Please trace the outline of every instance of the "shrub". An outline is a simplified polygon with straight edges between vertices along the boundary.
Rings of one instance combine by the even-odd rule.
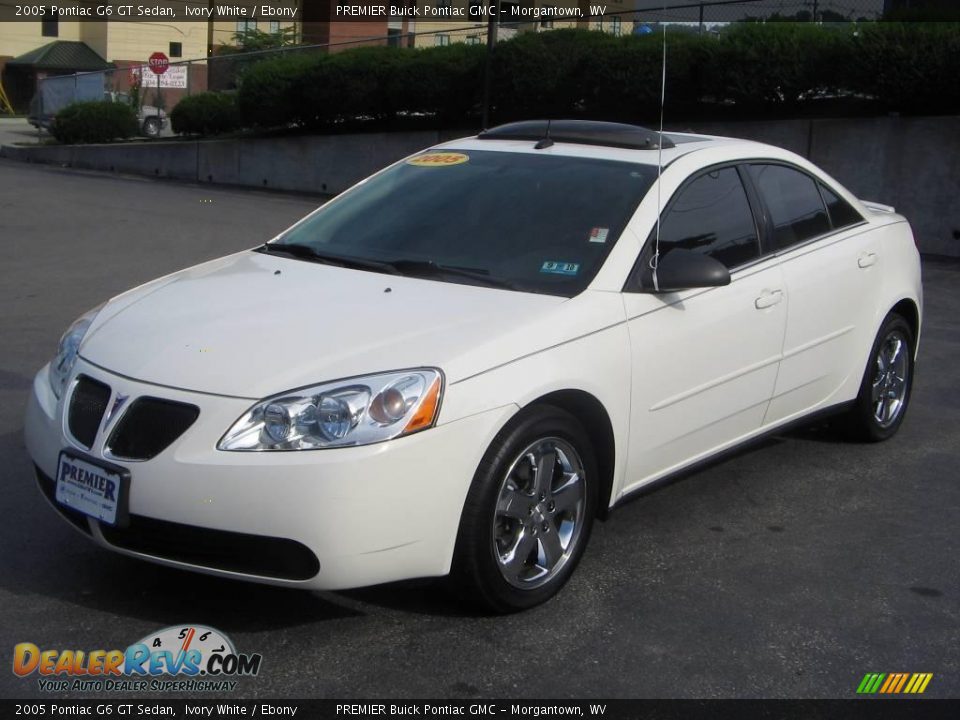
[[[615,43],[616,39],[606,34],[572,29],[562,29],[545,33],[528,33],[499,44],[495,50],[492,90],[494,113],[498,122],[525,118],[569,116],[580,111],[591,88],[592,78],[580,68],[585,57]]]
[[[484,47],[456,44],[451,46],[421,49],[378,47],[357,48],[334,54],[299,54],[260,61],[248,69],[243,78],[238,96],[239,109],[245,124],[258,127],[294,125],[318,128],[358,119],[387,123],[400,114],[426,114],[448,122],[457,122],[476,109],[479,103],[484,53]]]
[[[244,125],[250,127],[277,127],[302,123],[304,119],[303,89],[316,66],[327,61],[328,55],[294,53],[257,62],[245,68],[237,97],[237,103]]]
[[[656,120],[659,114],[662,81],[663,37],[659,34],[628,36],[600,45],[585,57],[580,73],[575,82],[589,89],[583,111],[590,117],[619,120]],[[717,43],[714,38],[701,39],[684,33],[670,32],[668,37],[667,88],[666,103],[672,116],[697,104],[705,89],[704,66],[709,64],[710,53]]]
[[[666,112],[672,122],[706,113],[755,117],[793,111],[828,98],[834,111],[838,101],[862,109],[874,104],[907,112],[955,112],[960,109],[960,24],[831,23],[733,23],[716,33],[697,34],[671,28],[668,32]],[[344,128],[367,122],[383,126],[402,116],[447,126],[477,120],[482,91],[485,47],[457,44],[423,49],[376,47],[358,48],[331,55],[303,53],[257,61],[245,71],[239,93],[239,107],[245,125],[260,127]],[[498,122],[535,117],[578,117],[653,122],[659,116],[663,35],[623,36],[584,30],[561,29],[542,33],[524,33],[498,44],[494,50],[491,92],[493,118]]]
[[[780,105],[793,106],[822,92],[834,91],[844,84],[845,59],[849,54],[853,25],[846,25],[839,29],[828,28],[809,23],[738,23],[730,26],[722,33],[710,76],[710,82],[719,97],[749,108]]]
[[[960,23],[890,23],[862,24],[848,61],[847,72],[851,89],[875,97],[888,109],[908,113],[942,112],[957,113],[960,109]]]
[[[425,113],[433,115],[443,124],[455,124],[474,114],[478,115],[482,92],[485,46],[458,43],[448,46],[427,48],[413,51],[412,55],[398,70],[398,78],[388,86],[397,96],[391,104],[411,113]]]
[[[349,50],[328,56],[325,61],[314,64],[307,73],[302,93],[305,110],[310,116],[304,119],[307,125],[322,125],[346,119],[361,118],[376,120],[389,120],[398,110],[405,109],[406,101],[399,83],[404,68],[417,50],[385,47],[363,47]]]
[[[240,115],[234,94],[207,92],[183,98],[172,110],[170,118],[173,131],[178,134],[214,135],[234,131],[241,127]]]
[[[55,117],[51,127],[51,133],[59,142],[67,144],[104,143],[119,139],[126,139],[136,135],[138,131],[138,120],[135,112],[128,104],[105,101],[94,101],[73,103],[62,109]]]

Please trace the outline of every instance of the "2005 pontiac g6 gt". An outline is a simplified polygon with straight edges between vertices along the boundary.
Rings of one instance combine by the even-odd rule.
[[[26,417],[26,439],[43,493],[74,527],[108,549],[159,563],[235,578],[304,588],[342,589],[417,577],[452,575],[457,587],[495,611],[513,611],[541,603],[562,588],[585,550],[593,521],[633,491],[756,437],[815,414],[835,413],[845,434],[864,441],[882,441],[897,432],[908,407],[922,313],[920,260],[909,224],[890,207],[860,200],[810,162],[782,149],[752,142],[582,121],[527,121],[428,149],[372,175],[264,245],[169,275],[124,293],[82,316],[64,333],[54,359],[37,373]]]

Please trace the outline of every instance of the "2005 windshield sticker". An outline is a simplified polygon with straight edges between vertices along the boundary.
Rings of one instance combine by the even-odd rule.
[[[40,692],[77,692],[198,691],[221,692],[236,690],[240,678],[258,676],[262,662],[262,654],[238,653],[232,641],[223,633],[213,628],[200,625],[170,626],[149,635],[123,649],[102,650],[44,649],[28,641],[14,646],[13,672],[22,679],[36,675]]]
[[[409,158],[406,162],[407,164],[422,167],[448,167],[469,162],[469,156],[463,153],[441,152],[428,153]]]
[[[580,267],[579,263],[575,263],[551,261],[544,261],[540,269],[541,273],[555,274],[569,276],[577,276]]]

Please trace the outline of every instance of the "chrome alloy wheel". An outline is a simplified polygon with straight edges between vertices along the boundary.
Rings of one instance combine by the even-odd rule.
[[[493,549],[503,578],[512,586],[523,589],[531,589],[543,586],[558,574],[573,554],[581,537],[586,505],[586,485],[583,462],[571,443],[556,437],[548,437],[537,440],[524,449],[511,464],[501,484],[493,522]]]
[[[877,351],[875,372],[872,384],[872,399],[874,419],[883,428],[889,427],[896,421],[904,407],[908,384],[909,363],[908,354],[910,350],[908,341],[901,331],[893,330],[884,339]]]

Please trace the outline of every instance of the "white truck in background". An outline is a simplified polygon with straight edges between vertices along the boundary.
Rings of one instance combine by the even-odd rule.
[[[130,95],[124,93],[105,89],[105,75],[98,72],[45,78],[38,83],[38,90],[31,101],[28,120],[35,128],[49,130],[54,118],[59,111],[71,104],[77,102],[102,100],[130,104]],[[159,137],[162,131],[168,124],[168,116],[162,109],[149,105],[142,105],[137,109],[138,125],[140,134],[147,137]]]

